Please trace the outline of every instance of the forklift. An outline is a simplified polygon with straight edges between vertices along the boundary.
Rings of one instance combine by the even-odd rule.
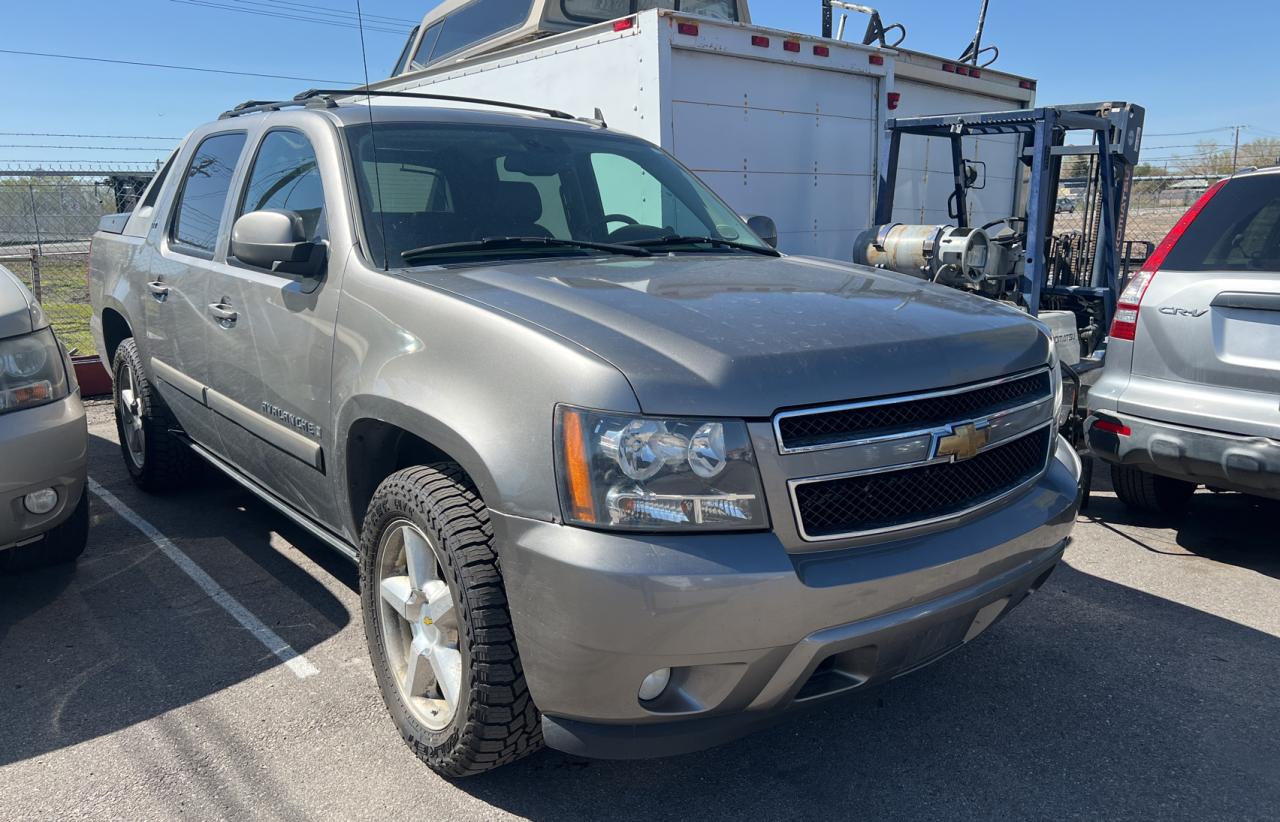
[[[1066,396],[1057,416],[1062,434],[1082,453],[1085,447],[1083,426],[1088,388],[1100,376],[1108,332],[1129,267],[1135,258],[1124,236],[1134,169],[1138,161],[1145,110],[1125,101],[1041,107],[1025,110],[890,119],[886,124],[874,224],[855,241],[854,261],[919,277],[1011,304],[1044,322],[1051,330],[1062,366]],[[904,137],[933,138],[949,142],[953,185],[946,208],[953,225],[913,225],[893,222],[894,198],[898,180],[900,147]],[[964,157],[964,138],[1010,134],[1020,138],[1021,158],[1030,178],[1019,200],[1018,213],[977,226],[971,224],[967,192],[983,187],[982,163]],[[1083,230],[1054,234],[1063,159],[1082,156],[1088,158],[1084,187]],[[1089,142],[1068,142],[1069,136],[1089,136]]]

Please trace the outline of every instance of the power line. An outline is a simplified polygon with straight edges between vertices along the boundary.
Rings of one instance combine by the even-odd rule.
[[[342,8],[287,0],[230,0],[233,2],[248,5],[273,7],[293,7],[310,11],[318,11],[335,16],[344,16],[357,21],[361,18],[356,12]],[[417,25],[421,19],[411,19],[371,14],[364,14],[363,19],[382,21],[393,24],[402,24],[410,26]]]
[[[97,146],[91,145],[61,145],[39,144],[0,144],[0,148],[21,148],[67,150],[110,150],[133,151],[142,151],[154,153],[167,153],[171,149],[156,147]]]
[[[1221,127],[1192,131],[1154,134],[1149,133],[1144,136],[1151,137],[1191,136],[1189,135],[1212,133],[1230,130],[1235,126],[1225,126]]]
[[[87,139],[125,139],[148,140],[179,141],[182,137],[168,137],[144,135],[121,135],[99,134],[59,133],[35,132],[16,132],[0,131],[0,136],[19,137],[53,137]]]
[[[169,0],[171,2],[244,14],[300,22],[312,23],[357,30],[358,24],[352,21],[329,19],[319,19],[313,16],[304,16],[300,14],[289,14],[283,7],[279,12],[236,7],[209,0]],[[392,34],[403,37],[409,32],[410,27],[404,26],[393,28],[387,26],[365,25],[365,31]]]
[[[356,81],[294,76],[177,65],[155,63],[73,55],[5,49],[0,49],[0,54],[7,54],[103,63],[217,74],[320,83],[335,83],[345,85],[358,85]]]

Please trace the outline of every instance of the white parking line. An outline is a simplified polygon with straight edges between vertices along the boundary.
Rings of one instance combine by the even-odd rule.
[[[186,574],[212,599],[231,615],[289,668],[301,680],[319,673],[314,665],[250,612],[162,533],[93,479],[88,478],[89,489],[124,519],[140,531]]]

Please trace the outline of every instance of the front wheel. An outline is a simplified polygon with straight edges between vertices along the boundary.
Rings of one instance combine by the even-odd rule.
[[[525,683],[486,507],[467,477],[456,464],[446,463],[403,469],[384,480],[373,496],[362,528],[361,595],[366,638],[378,685],[390,713],[408,746],[433,770],[449,778],[477,774],[516,760],[538,749],[542,743],[540,720]]]

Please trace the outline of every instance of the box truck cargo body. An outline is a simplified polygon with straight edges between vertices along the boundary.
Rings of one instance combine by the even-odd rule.
[[[741,215],[768,215],[777,223],[781,251],[849,261],[855,236],[872,222],[884,122],[894,115],[1027,108],[1034,95],[1033,82],[983,70],[980,76],[961,75],[944,59],[659,9],[653,10],[401,74],[372,86],[375,90],[420,92],[514,101],[588,116],[598,110],[610,128],[637,135],[661,146],[694,171]],[[905,222],[946,222],[946,200],[953,188],[948,147],[920,142],[903,150],[917,152],[903,166],[895,214]],[[1021,173],[1013,141],[999,138],[966,145],[966,157],[979,161],[986,183],[969,200],[977,219],[996,219],[1014,213]],[[414,101],[385,98],[379,102],[414,105]]]

